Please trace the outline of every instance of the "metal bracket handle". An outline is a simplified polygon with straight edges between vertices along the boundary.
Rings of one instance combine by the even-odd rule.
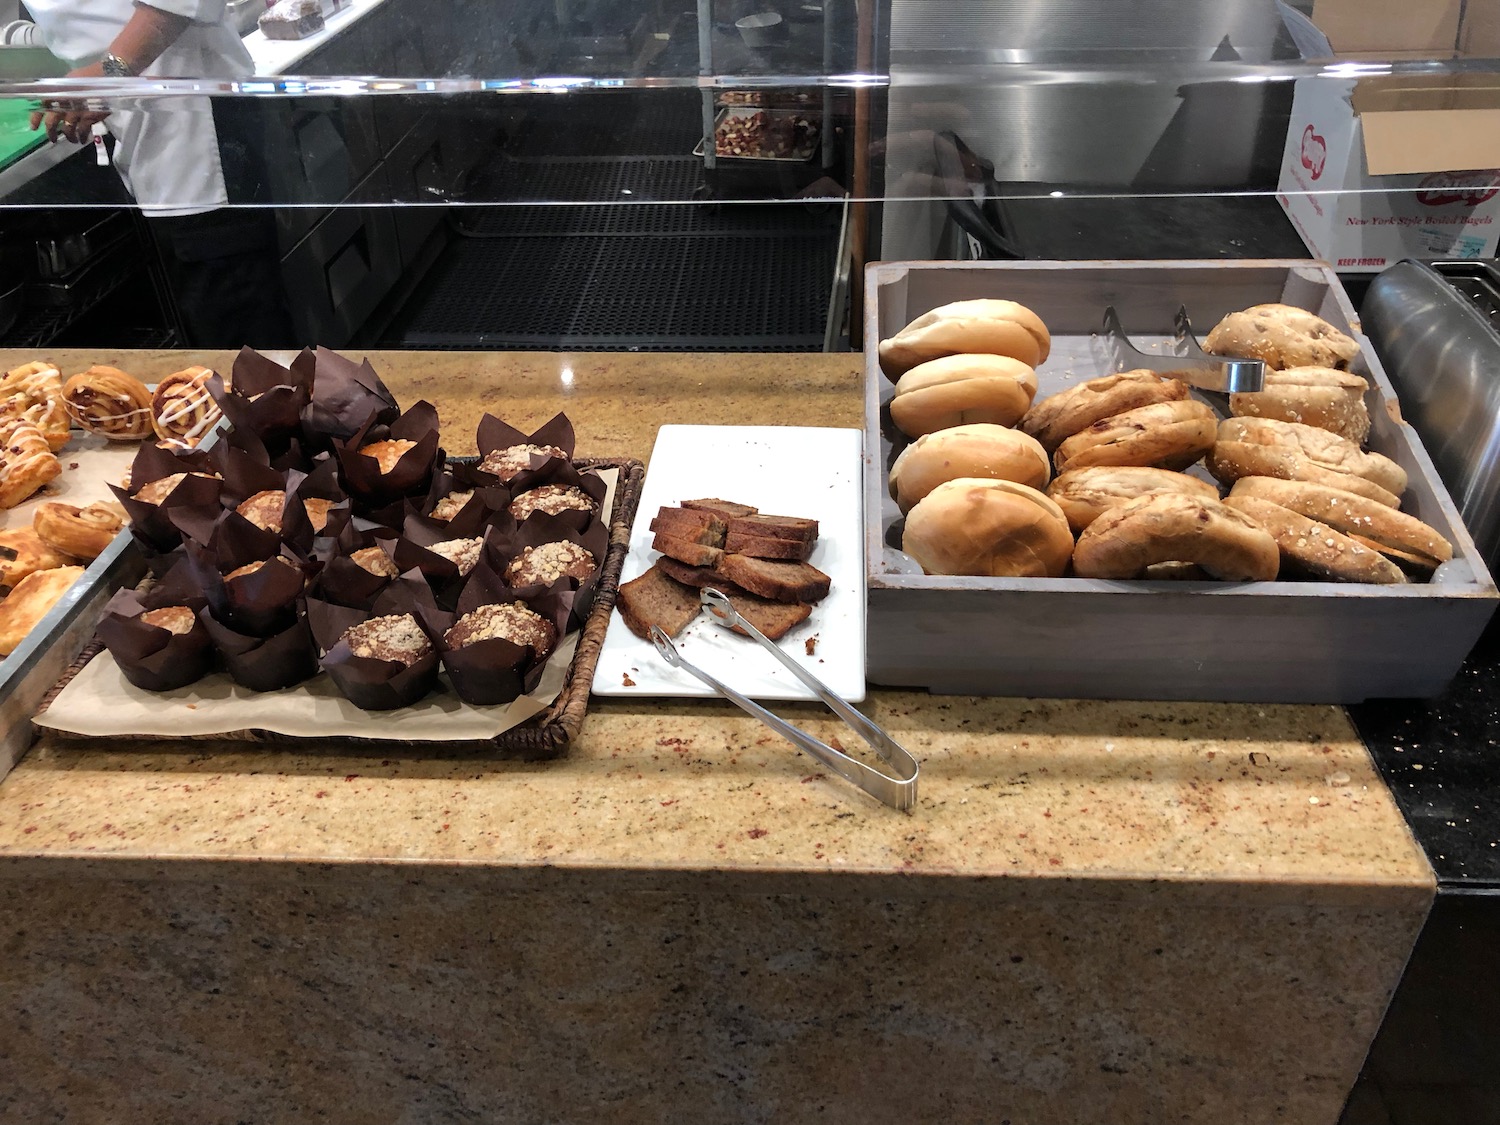
[[[835,694],[740,615],[722,592],[709,587],[700,591],[700,600],[717,625],[741,630],[769,651],[895,770],[896,777],[881,772],[806,733],[684,659],[661,627],[651,628],[651,639],[661,657],[670,665],[686,671],[777,732],[831,771],[892,808],[908,810],[916,804],[919,765],[909,752],[872,721]]]
[[[1173,356],[1145,352],[1135,347],[1123,330],[1116,309],[1111,305],[1105,308],[1102,330],[1104,340],[1110,356],[1119,371],[1146,369],[1161,375],[1181,380],[1198,389],[1226,394],[1259,391],[1264,386],[1265,363],[1257,359],[1211,356],[1203,352],[1194,335],[1185,307],[1180,306],[1174,320],[1175,336]]]

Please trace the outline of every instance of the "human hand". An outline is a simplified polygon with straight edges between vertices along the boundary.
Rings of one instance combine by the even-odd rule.
[[[81,144],[90,142],[92,126],[108,117],[108,112],[89,109],[86,103],[75,100],[59,100],[45,104],[43,109],[33,111],[30,116],[30,129],[34,131],[44,126],[48,142],[55,142],[60,135],[74,143]],[[94,78],[103,77],[102,67],[98,63],[69,72],[68,77],[81,78]]]

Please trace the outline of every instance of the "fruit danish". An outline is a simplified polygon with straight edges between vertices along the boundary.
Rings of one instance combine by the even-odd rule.
[[[141,381],[113,367],[96,366],[70,378],[63,388],[63,402],[69,417],[83,429],[116,441],[137,441],[152,436],[151,394]]]

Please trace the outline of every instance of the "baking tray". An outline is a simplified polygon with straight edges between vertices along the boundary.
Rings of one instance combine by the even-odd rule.
[[[767,112],[773,117],[801,116],[809,118],[815,127],[803,146],[784,156],[758,156],[715,154],[717,164],[756,166],[781,164],[798,165],[807,163],[818,152],[823,124],[820,110],[807,111],[791,109],[776,109],[764,110],[754,106],[727,106],[720,109],[715,118],[714,131],[716,136],[720,125],[729,117],[748,117],[761,112]],[[707,139],[701,137],[692,152],[693,156],[701,158],[706,155]]]
[[[1294,260],[1254,261],[924,262],[872,264],[865,272],[867,675],[871,683],[986,695],[1349,703],[1377,697],[1424,697],[1439,694],[1456,673],[1496,607],[1500,594],[1413,428],[1401,421],[1396,396],[1334,272],[1325,264]],[[898,550],[900,514],[886,489],[888,466],[904,443],[884,412],[894,386],[878,369],[877,344],[925,311],[952,301],[981,297],[1013,298],[1037,311],[1053,335],[1052,356],[1038,369],[1039,398],[1114,370],[1092,340],[1106,305],[1115,305],[1127,333],[1137,342],[1167,344],[1178,305],[1186,305],[1201,338],[1223,315],[1258,303],[1280,302],[1311,310],[1360,341],[1363,353],[1352,369],[1370,379],[1371,448],[1397,460],[1411,477],[1402,508],[1440,530],[1454,544],[1455,556],[1428,584],[1385,586],[1307,582],[1229,583],[1123,582],[1083,579],[1009,579],[927,576]]]
[[[644,479],[644,464],[637,459],[574,459],[579,469],[619,469],[610,527],[610,540],[591,612],[584,624],[564,686],[554,703],[538,716],[491,739],[472,741],[429,741],[383,738],[305,738],[259,729],[247,729],[200,736],[122,735],[94,738],[52,731],[49,736],[62,742],[159,743],[171,741],[249,742],[269,745],[356,749],[367,748],[377,751],[419,751],[430,756],[480,753],[533,760],[559,757],[582,727],[594,670],[617,595],[620,574],[629,545],[630,531]],[[77,653],[32,713],[40,713],[64,686],[103,648],[95,641]],[[91,633],[99,611],[98,605],[84,627]],[[104,586],[101,601],[120,585]],[[372,726],[379,726],[380,715],[371,715]]]

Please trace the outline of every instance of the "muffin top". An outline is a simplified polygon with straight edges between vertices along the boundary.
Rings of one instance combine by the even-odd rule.
[[[393,561],[385,550],[378,546],[371,546],[351,552],[350,560],[362,569],[375,576],[394,578],[398,576],[399,572]]]
[[[479,561],[483,545],[483,537],[476,537],[444,541],[431,545],[428,550],[454,563],[458,568],[461,575],[467,575],[472,571]]]
[[[191,631],[196,621],[196,616],[190,608],[183,606],[170,606],[150,610],[141,614],[139,620],[147,624],[165,629],[176,635],[184,635]]]
[[[346,630],[341,639],[347,642],[353,655],[376,660],[399,662],[409,667],[432,651],[431,642],[411,613],[370,618]]]
[[[493,450],[482,459],[477,466],[481,471],[495,475],[502,481],[508,481],[529,468],[532,457],[538,455],[550,458],[567,458],[567,452],[559,447],[548,445],[522,444],[501,449]]]
[[[471,490],[466,491],[454,491],[449,493],[437,502],[430,514],[432,519],[445,522],[455,518],[475,493]]]
[[[400,459],[408,450],[416,447],[416,442],[403,439],[391,439],[363,445],[357,452],[361,455],[373,458],[379,463],[381,474],[391,473]]]
[[[581,488],[571,485],[548,484],[525,492],[513,500],[509,507],[510,514],[517,520],[523,520],[537,510],[553,515],[570,510],[595,511],[595,503]]]
[[[286,501],[286,493],[281,490],[265,490],[251,496],[237,506],[236,511],[256,527],[279,534],[282,530],[283,514]]]
[[[556,631],[552,624],[521,602],[516,601],[511,603],[499,603],[482,606],[460,617],[446,633],[445,639],[449,646],[456,649],[488,639],[504,639],[516,644],[530,646],[539,660],[549,654],[556,640]]]
[[[585,579],[595,568],[596,562],[591,552],[569,539],[526,548],[506,567],[505,578],[513,587],[537,584],[550,585],[563,577]]]

